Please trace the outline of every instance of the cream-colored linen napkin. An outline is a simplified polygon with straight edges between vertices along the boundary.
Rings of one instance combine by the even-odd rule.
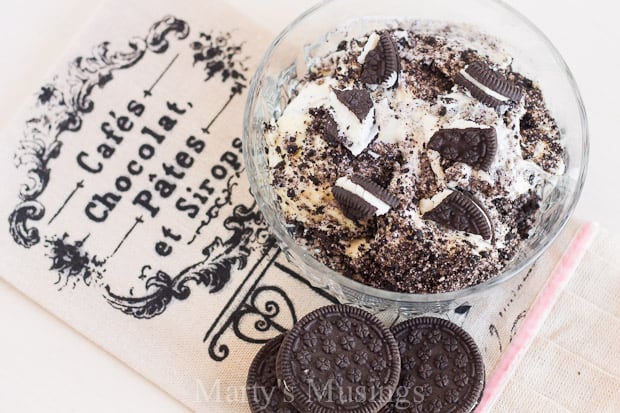
[[[113,0],[103,6],[85,31],[76,38],[47,84],[38,87],[33,106],[4,133],[1,211],[8,223],[0,234],[0,276],[188,406],[199,411],[248,412],[244,385],[249,363],[261,344],[288,328],[303,315],[317,307],[336,302],[331,294],[311,286],[281,254],[255,206],[244,175],[240,147],[241,119],[249,79],[275,32],[245,10],[217,2],[124,2]],[[444,315],[463,326],[473,335],[484,353],[488,377],[496,377],[495,370],[550,275],[584,225],[575,219],[567,227],[541,261],[497,290],[483,303],[470,303]]]

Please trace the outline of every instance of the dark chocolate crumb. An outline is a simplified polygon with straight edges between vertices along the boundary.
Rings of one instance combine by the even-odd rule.
[[[522,118],[520,122],[520,126],[521,130],[530,129],[536,128],[536,124],[531,113],[530,112],[526,112],[524,116]]]
[[[292,144],[287,145],[287,153],[290,154],[295,154],[299,149],[298,145],[296,143],[292,143]]]

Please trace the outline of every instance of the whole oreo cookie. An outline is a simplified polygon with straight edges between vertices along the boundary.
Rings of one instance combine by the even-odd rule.
[[[477,406],[482,396],[485,382],[485,369],[479,349],[470,335],[461,328],[448,320],[431,317],[422,317],[408,320],[392,328],[400,350],[402,363],[401,376],[398,388],[391,402],[382,409],[381,413],[413,412],[452,413],[469,413]]]
[[[321,308],[307,315],[298,322],[283,340],[277,360],[277,373],[281,390],[286,394],[291,394],[293,399],[292,403],[301,411],[311,413],[374,413],[380,410],[391,398],[396,388],[400,375],[400,357],[398,347],[393,335],[378,318],[369,313],[358,308],[344,305],[336,305]]]
[[[277,385],[276,366],[276,356],[285,335],[281,335],[266,343],[257,354],[251,364],[247,379],[247,384],[246,388],[247,392],[248,400],[252,413],[297,413],[300,411],[289,403],[290,395],[286,395],[281,392]]]

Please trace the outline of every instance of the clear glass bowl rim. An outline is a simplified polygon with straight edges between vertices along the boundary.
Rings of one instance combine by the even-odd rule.
[[[589,156],[589,131],[586,110],[576,82],[568,66],[559,52],[546,35],[524,15],[509,5],[500,0],[484,0],[494,3],[516,18],[536,34],[543,42],[560,68],[564,71],[580,113],[582,154],[579,174],[567,212],[560,217],[554,231],[546,234],[531,255],[518,266],[482,283],[459,290],[440,293],[406,293],[380,289],[358,282],[331,269],[314,258],[286,232],[268,222],[270,229],[276,236],[280,242],[285,244],[288,252],[308,266],[320,266],[327,276],[340,286],[377,299],[399,304],[423,303],[428,304],[452,302],[472,297],[503,283],[530,266],[543,254],[562,231],[573,213],[579,200],[585,182]],[[246,173],[254,196],[261,211],[265,210],[266,202],[261,193],[255,190],[258,186],[254,166],[249,155],[249,128],[256,91],[274,51],[285,37],[307,18],[325,6],[338,0],[323,0],[305,11],[284,28],[267,49],[250,83],[243,119],[243,152]],[[304,250],[300,255],[296,250]]]

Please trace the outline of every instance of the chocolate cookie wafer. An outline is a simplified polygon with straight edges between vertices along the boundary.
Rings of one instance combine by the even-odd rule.
[[[369,114],[374,105],[369,92],[363,89],[353,89],[349,90],[333,90],[338,100],[344,104],[357,118],[361,122],[363,122]]]
[[[316,132],[327,142],[331,145],[345,144],[346,142],[339,134],[338,126],[333,117],[325,108],[311,108],[309,111],[310,116],[314,119],[314,121],[311,127],[311,132]]]
[[[396,85],[398,81],[398,75],[400,71],[400,60],[397,49],[396,43],[389,32],[383,32],[379,37],[375,48],[370,51],[365,59],[360,80],[369,85],[381,85],[386,88],[389,88]]]
[[[289,403],[290,395],[286,395],[280,391],[277,385],[276,366],[276,356],[285,335],[281,335],[266,343],[257,354],[251,364],[248,375],[246,388],[247,392],[248,400],[252,413],[297,413],[300,411]]]
[[[293,404],[301,411],[311,413],[375,413],[390,400],[397,385],[400,374],[400,358],[398,348],[392,334],[381,321],[371,314],[358,308],[344,305],[335,305],[321,308],[303,317],[284,338],[277,360],[277,371],[280,387],[282,391],[293,396]]]
[[[402,363],[401,376],[398,388],[391,402],[382,409],[381,413],[429,412],[438,413],[469,413],[475,408],[481,399],[485,382],[485,369],[479,349],[470,335],[457,325],[447,320],[433,317],[421,317],[406,321],[392,328],[400,350]]]

